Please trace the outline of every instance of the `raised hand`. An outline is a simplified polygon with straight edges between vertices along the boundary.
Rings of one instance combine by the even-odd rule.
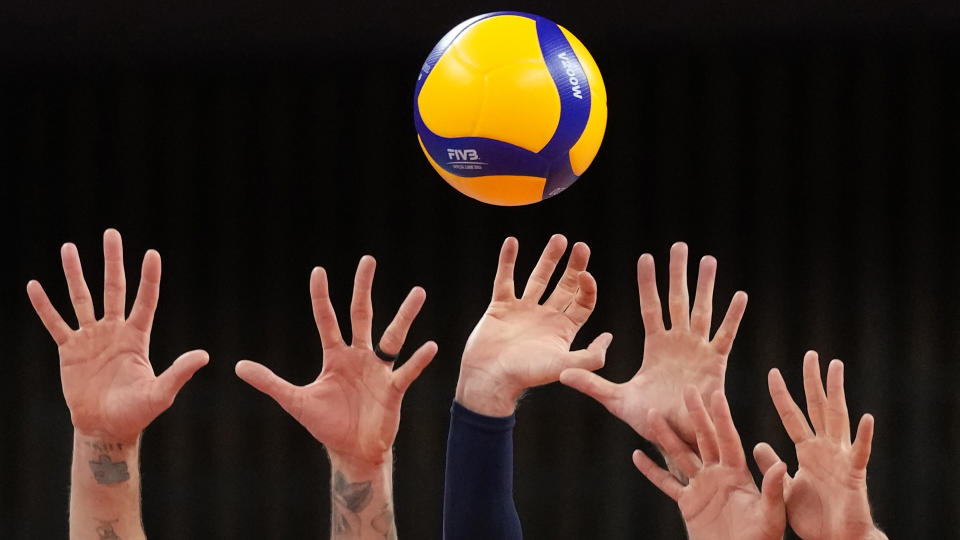
[[[149,359],[149,339],[159,295],[161,260],[157,251],[149,250],[144,257],[139,290],[128,318],[125,313],[126,290],[121,237],[115,229],[105,231],[103,243],[105,266],[103,318],[97,320],[90,292],[84,279],[76,246],[71,243],[64,244],[61,250],[62,265],[80,329],[74,330],[63,320],[37,281],[29,281],[27,291],[35,311],[59,347],[62,388],[75,430],[81,435],[122,444],[134,444],[145,427],[172,404],[179,390],[194,373],[208,362],[208,353],[198,350],[181,355],[160,377],[155,375]]]
[[[767,464],[762,484],[762,491],[758,489],[748,469],[740,439],[733,422],[727,402],[720,390],[712,395],[711,410],[708,414],[698,390],[691,385],[684,390],[684,400],[694,427],[700,456],[689,449],[657,410],[650,410],[649,419],[654,441],[689,480],[685,486],[669,472],[661,468],[640,450],[634,452],[634,464],[652,483],[678,503],[691,540],[713,539],[720,540],[780,540],[784,534],[786,519],[782,494],[786,465],[780,461]]]
[[[672,245],[670,259],[669,307],[671,329],[665,329],[660,300],[657,290],[653,257],[646,253],[639,258],[637,272],[639,294],[645,335],[644,352],[641,367],[631,380],[621,384],[616,384],[584,369],[570,369],[562,372],[560,382],[594,398],[645,438],[652,439],[652,430],[648,420],[650,410],[656,409],[688,444],[696,441],[693,423],[686,413],[681,395],[684,388],[692,384],[704,398],[723,388],[727,360],[747,303],[747,295],[741,291],[734,295],[724,319],[711,341],[710,336],[713,291],[717,262],[713,257],[707,256],[701,259],[695,300],[691,314],[686,274],[688,251],[687,245],[681,242]]]
[[[457,401],[472,411],[491,416],[508,416],[513,413],[516,401],[525,389],[557,381],[562,370],[569,368],[596,369],[603,367],[605,352],[613,337],[608,333],[601,334],[584,350],[570,351],[571,343],[594,309],[597,297],[596,281],[586,270],[590,252],[586,243],[574,244],[565,272],[554,290],[544,303],[540,303],[549,281],[566,249],[567,239],[561,235],[554,235],[549,241],[528,280],[521,297],[517,299],[514,286],[514,267],[518,249],[518,241],[511,237],[506,239],[501,249],[491,302],[467,341],[463,355],[456,397]]]
[[[387,459],[399,427],[401,401],[404,393],[435,355],[438,346],[432,341],[424,344],[401,366],[395,370],[393,362],[383,360],[375,353],[371,336],[372,316],[371,288],[376,264],[372,256],[363,256],[357,269],[351,307],[352,343],[348,346],[342,338],[328,292],[327,276],[323,268],[316,267],[311,274],[310,289],[314,316],[323,346],[323,367],[316,380],[304,386],[296,386],[279,377],[266,367],[255,362],[241,361],[236,365],[236,373],[242,379],[273,398],[335,456],[351,461],[354,466],[379,465]],[[380,350],[391,358],[399,353],[412,323],[425,301],[426,293],[421,287],[415,287],[410,292],[379,342]]]
[[[874,525],[867,498],[866,469],[870,456],[874,425],[872,414],[861,416],[855,440],[851,442],[850,423],[844,394],[843,362],[833,359],[828,368],[826,393],[822,384],[818,355],[810,350],[804,357],[803,374],[808,413],[813,429],[807,421],[804,414],[791,397],[779,369],[772,369],[768,378],[769,391],[786,431],[796,446],[798,469],[794,476],[785,478],[784,497],[790,527],[804,540],[887,538]],[[781,461],[768,443],[760,443],[754,449],[754,455],[762,471]]]

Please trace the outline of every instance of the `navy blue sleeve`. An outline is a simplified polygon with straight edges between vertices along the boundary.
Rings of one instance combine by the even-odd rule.
[[[455,402],[452,407],[446,458],[443,527],[443,540],[520,540],[522,536],[521,524],[513,498],[513,431],[516,416],[491,417],[478,414]]]

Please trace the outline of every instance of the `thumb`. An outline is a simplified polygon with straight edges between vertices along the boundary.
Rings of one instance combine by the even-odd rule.
[[[753,455],[761,473],[765,475],[771,467],[782,461],[771,446],[768,443],[762,442],[756,445],[753,450]]]
[[[761,487],[761,497],[765,512],[771,512],[782,508],[784,504],[783,499],[783,491],[787,470],[786,464],[779,460],[777,463],[768,468],[763,477]]]
[[[617,395],[618,384],[609,381],[591,372],[584,369],[567,369],[562,372],[560,376],[560,382],[565,385],[591,397],[609,409]]]
[[[563,355],[561,362],[563,368],[577,368],[591,370],[595,370],[603,367],[605,360],[605,353],[613,338],[612,334],[605,332],[600,335],[585,349],[575,351],[571,351]]]
[[[154,383],[154,390],[157,403],[162,405],[161,411],[169,407],[182,387],[199,369],[207,364],[209,360],[209,354],[203,350],[195,350],[183,354],[179,357],[162,373],[156,379]]]
[[[247,360],[242,360],[235,365],[235,372],[240,378],[261,392],[270,396],[283,408],[295,418],[299,418],[297,412],[293,410],[296,386],[278,376],[265,366],[261,364]]]

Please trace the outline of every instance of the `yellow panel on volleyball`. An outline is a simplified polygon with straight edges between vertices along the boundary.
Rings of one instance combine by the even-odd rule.
[[[544,61],[537,36],[536,23],[530,18],[512,15],[503,15],[481,20],[464,30],[436,63],[423,85],[418,98],[418,107],[425,126],[440,137],[484,137],[506,142],[534,152],[541,150],[553,136],[559,123],[561,107],[556,86]]]
[[[577,176],[582,175],[597,154],[604,135],[607,117],[607,97],[605,87],[598,67],[594,60],[583,44],[576,37],[563,27],[558,25],[560,29],[570,44],[586,75],[591,94],[591,108],[587,123],[581,136],[571,148],[569,153],[572,169]]]
[[[485,203],[506,206],[517,206],[535,203],[542,199],[546,178],[540,177],[509,175],[498,175],[471,177],[460,177],[445,170],[437,164],[423,146],[422,140],[418,135],[418,140],[429,163],[446,182],[463,194]]]

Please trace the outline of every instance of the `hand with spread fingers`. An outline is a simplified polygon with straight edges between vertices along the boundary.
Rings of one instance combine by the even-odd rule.
[[[851,442],[850,422],[844,393],[843,362],[834,359],[828,367],[826,392],[822,384],[818,354],[811,351],[805,355],[803,369],[804,386],[811,427],[801,410],[791,397],[779,369],[772,369],[768,377],[769,391],[786,430],[796,447],[798,469],[795,476],[785,478],[784,495],[789,523],[796,534],[805,540],[860,539],[886,539],[885,535],[876,527],[872,519],[867,495],[866,470],[871,450],[874,422],[871,414],[861,416],[855,439]],[[760,443],[754,449],[754,455],[762,471],[781,461],[768,443]]]
[[[157,416],[170,407],[182,386],[208,361],[207,353],[199,350],[185,353],[157,377],[149,360],[150,335],[159,296],[161,261],[158,252],[151,250],[145,254],[138,292],[130,313],[126,315],[126,289],[121,236],[115,229],[109,229],[104,233],[103,244],[105,269],[103,318],[97,319],[92,298],[84,278],[76,245],[65,243],[61,250],[62,265],[79,327],[75,331],[63,320],[37,281],[29,281],[27,291],[31,302],[44,325],[58,345],[62,388],[74,428],[73,464],[71,473],[70,538],[90,537],[97,532],[101,537],[144,538],[140,515],[140,480],[138,466],[141,433]]]
[[[734,425],[728,404],[721,391],[716,391],[711,397],[711,407],[708,413],[698,389],[688,385],[683,396],[694,429],[700,456],[692,451],[656,409],[649,411],[649,422],[653,440],[690,481],[685,485],[639,450],[633,456],[636,467],[655,485],[678,503],[691,540],[780,540],[784,534],[786,519],[782,495],[786,466],[783,462],[769,463],[762,482],[762,490],[758,490],[747,464],[740,438]]]
[[[311,274],[310,287],[314,316],[323,346],[324,358],[321,372],[315,381],[304,386],[296,386],[279,377],[262,364],[243,360],[236,365],[236,373],[243,380],[270,396],[327,448],[332,464],[331,495],[333,503],[332,538],[394,538],[396,533],[392,505],[392,447],[399,427],[401,403],[404,393],[437,353],[437,345],[432,341],[424,344],[401,366],[395,370],[393,361],[403,345],[409,329],[425,301],[425,291],[419,287],[412,288],[375,348],[371,336],[373,319],[371,292],[376,263],[372,256],[363,256],[357,269],[351,306],[352,342],[349,346],[343,340],[329,296],[327,278],[324,268],[315,268]]]
[[[432,341],[424,344],[401,366],[395,370],[393,362],[381,359],[375,351],[371,336],[373,318],[371,292],[376,263],[372,256],[363,256],[357,269],[351,306],[352,343],[348,345],[342,338],[328,292],[327,274],[323,268],[315,268],[311,274],[310,287],[314,316],[323,346],[324,358],[321,372],[315,381],[304,386],[296,386],[277,376],[265,366],[251,361],[241,361],[235,366],[238,376],[259,390],[271,396],[333,454],[372,464],[381,464],[392,446],[399,426],[401,401],[404,393],[436,354],[437,346]],[[379,342],[380,350],[387,355],[396,355],[402,347],[409,329],[425,301],[426,293],[421,287],[415,287],[410,292]]]
[[[103,243],[105,267],[103,317],[97,320],[91,295],[84,278],[76,245],[67,242],[61,249],[62,264],[79,327],[76,331],[70,328],[53,306],[39,283],[35,281],[28,282],[27,291],[34,308],[59,348],[62,386],[73,424],[78,433],[128,443],[135,442],[149,423],[172,404],[179,390],[208,360],[207,352],[196,350],[182,355],[159,377],[155,375],[148,356],[150,334],[158,301],[162,259],[156,251],[149,250],[144,257],[139,290],[128,318],[125,313],[126,290],[121,237],[115,229],[105,231]]]
[[[517,299],[514,286],[514,267],[519,245],[515,238],[507,238],[501,249],[491,302],[467,341],[463,354],[456,396],[457,401],[468,409],[484,415],[504,417],[514,413],[516,401],[525,389],[557,381],[561,372],[566,368],[597,369],[603,366],[605,353],[613,337],[606,332],[597,337],[586,350],[570,351],[573,339],[592,313],[597,300],[597,286],[595,280],[586,270],[590,252],[586,244],[578,243],[574,245],[564,274],[548,298],[541,304],[541,299],[560,259],[566,250],[567,240],[561,235],[554,235],[549,241],[528,280],[521,297]]]
[[[723,322],[711,340],[710,335],[714,281],[716,272],[716,260],[708,255],[701,260],[695,301],[691,313],[687,283],[687,265],[688,247],[683,243],[677,243],[671,248],[669,297],[670,329],[665,328],[656,284],[654,262],[651,255],[645,253],[638,261],[638,286],[645,336],[644,351],[641,367],[631,380],[618,385],[584,369],[568,369],[561,374],[560,382],[594,398],[643,437],[652,440],[652,430],[648,420],[649,410],[656,409],[688,445],[696,442],[694,425],[685,411],[681,394],[686,386],[693,385],[702,397],[706,397],[723,388],[727,360],[747,303],[747,295],[741,291],[734,295]]]

